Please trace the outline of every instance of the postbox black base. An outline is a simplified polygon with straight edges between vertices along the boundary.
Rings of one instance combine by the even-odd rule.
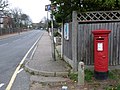
[[[102,80],[106,80],[108,77],[108,71],[106,72],[102,72],[94,71],[94,75],[95,79]]]

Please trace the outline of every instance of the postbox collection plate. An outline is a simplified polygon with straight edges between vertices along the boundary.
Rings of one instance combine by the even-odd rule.
[[[103,51],[103,43],[98,43],[97,46],[97,51]]]

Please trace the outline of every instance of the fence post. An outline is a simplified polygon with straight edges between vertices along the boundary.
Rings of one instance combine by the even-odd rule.
[[[79,62],[78,69],[78,85],[84,85],[84,63],[83,62]]]
[[[78,30],[78,26],[77,17],[77,13],[78,12],[74,11],[72,13],[72,53],[73,67],[73,71],[77,71],[78,66],[78,62],[77,58],[78,60],[77,56],[78,52],[77,54],[77,40],[78,34],[77,36]]]

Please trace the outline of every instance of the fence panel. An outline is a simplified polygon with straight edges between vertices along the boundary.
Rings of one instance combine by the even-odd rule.
[[[109,36],[109,65],[116,65],[120,64],[120,46],[119,48],[120,44],[120,23],[118,22],[110,22],[108,23],[92,23],[86,24],[88,23],[84,24],[86,23],[82,24],[84,23],[78,25],[78,62],[80,61],[84,61],[86,65],[92,65],[94,63],[93,56],[93,46],[94,48],[93,43],[93,39],[92,30],[103,29],[111,30],[111,32]]]
[[[63,44],[63,52],[65,56],[72,60],[72,23],[69,23],[69,40],[66,40],[64,37]]]

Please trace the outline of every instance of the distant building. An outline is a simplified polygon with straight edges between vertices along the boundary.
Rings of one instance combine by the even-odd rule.
[[[39,29],[44,28],[44,23],[33,23],[32,25],[34,29]]]

